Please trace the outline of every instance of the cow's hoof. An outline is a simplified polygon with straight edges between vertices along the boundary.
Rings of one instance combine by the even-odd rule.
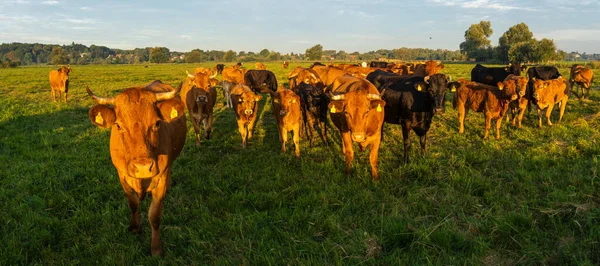
[[[132,233],[137,234],[141,233],[141,229],[140,225],[134,226],[136,225],[131,225],[128,227],[128,231]]]

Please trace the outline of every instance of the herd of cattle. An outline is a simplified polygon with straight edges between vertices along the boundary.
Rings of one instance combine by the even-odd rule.
[[[283,151],[285,154],[288,132],[292,131],[296,157],[300,156],[299,140],[305,132],[312,148],[318,130],[323,143],[327,144],[327,114],[341,133],[346,173],[350,175],[354,141],[362,151],[370,145],[370,160],[372,179],[378,179],[378,150],[383,136],[382,123],[401,124],[404,144],[404,162],[409,163],[410,130],[419,135],[422,154],[426,153],[427,134],[435,114],[444,112],[444,102],[448,91],[454,93],[452,104],[458,110],[459,132],[464,133],[464,118],[469,110],[485,113],[485,139],[487,139],[492,120],[496,120],[496,139],[500,139],[500,127],[504,116],[510,109],[513,124],[520,128],[524,111],[533,104],[537,105],[539,127],[542,127],[541,111],[545,109],[546,122],[551,127],[550,115],[555,103],[560,105],[559,123],[562,118],[570,92],[579,98],[587,97],[593,75],[591,70],[581,65],[572,66],[569,80],[565,80],[555,67],[544,66],[527,68],[521,64],[510,64],[506,67],[490,68],[478,64],[472,69],[471,80],[461,79],[454,81],[448,75],[439,73],[444,66],[433,61],[423,63],[395,64],[374,61],[369,65],[326,65],[315,63],[307,68],[297,67],[288,74],[289,89],[279,85],[275,76],[263,63],[256,63],[256,70],[245,69],[239,64],[227,67],[220,63],[214,68],[196,68],[193,74],[187,73],[185,81],[176,88],[157,80],[147,86],[128,88],[113,98],[96,97],[86,85],[87,93],[98,104],[90,109],[89,118],[94,125],[104,128],[111,128],[110,153],[132,213],[129,230],[140,232],[139,205],[147,192],[151,192],[152,201],[148,215],[152,230],[151,253],[155,255],[162,255],[159,227],[162,217],[162,202],[170,181],[170,168],[184,146],[187,129],[185,112],[186,108],[196,134],[196,145],[200,146],[201,122],[204,128],[204,137],[209,140],[213,121],[213,110],[217,97],[216,86],[221,83],[226,105],[234,111],[244,149],[252,134],[262,93],[269,93]],[[53,101],[63,93],[66,103],[70,68],[64,67],[49,73]],[[581,88],[581,95],[571,88],[576,85]],[[522,77],[521,72],[526,70],[528,77]],[[282,68],[287,68],[290,63],[284,62]],[[219,74],[223,77],[221,82],[216,79]]]

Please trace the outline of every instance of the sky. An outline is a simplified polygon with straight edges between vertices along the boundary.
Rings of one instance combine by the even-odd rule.
[[[499,37],[512,26],[522,22],[526,23],[536,39],[548,38],[553,39],[559,50],[600,54],[600,0],[578,0],[575,5],[565,0],[434,0],[410,1],[384,0],[271,0],[133,1],[95,0],[91,1],[45,0],[1,0],[0,5],[0,43],[20,42],[24,43],[69,44],[73,42],[89,46],[93,44],[119,49],[128,49],[161,46],[167,47],[172,51],[187,52],[193,49],[248,51],[258,52],[264,48],[283,53],[304,53],[306,49],[320,43],[325,50],[343,50],[349,53],[355,51],[364,52],[381,49],[391,49],[403,47],[458,50],[460,43],[464,41],[464,33],[470,26],[484,20],[490,21],[494,33],[490,38],[492,45],[497,46]]]

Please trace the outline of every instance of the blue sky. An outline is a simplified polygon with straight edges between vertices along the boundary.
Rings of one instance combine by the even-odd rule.
[[[493,45],[498,45],[498,38],[511,26],[524,21],[537,39],[545,38],[554,39],[558,49],[591,53],[600,53],[600,1],[580,0],[575,5],[563,0],[522,0],[518,1],[474,0],[433,0],[411,1],[373,0],[305,0],[293,1],[283,0],[133,1],[98,0],[90,1],[44,0],[5,0],[0,3],[0,43],[15,42],[62,44],[80,43],[88,46],[92,44],[107,46],[111,48],[127,49],[158,46],[165,46],[174,51],[186,52],[196,48],[207,50],[259,51],[265,48],[283,53],[304,51],[315,44],[321,44],[326,49],[363,52],[380,49],[390,49],[402,47],[444,49],[457,50],[464,39],[464,33],[470,25],[483,20],[490,20],[494,33],[490,38]]]

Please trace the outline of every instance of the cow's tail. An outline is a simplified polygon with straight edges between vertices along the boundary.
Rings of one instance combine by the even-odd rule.
[[[272,90],[277,91],[278,87],[278,86],[277,80],[274,74],[272,74],[271,79],[271,86]],[[288,86],[289,88],[289,83]]]

